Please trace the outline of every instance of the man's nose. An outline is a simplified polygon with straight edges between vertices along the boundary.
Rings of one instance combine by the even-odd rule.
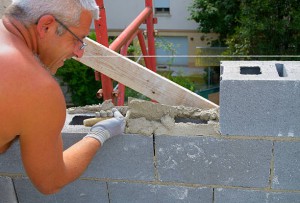
[[[75,57],[80,58],[82,57],[84,53],[84,49],[77,49],[79,48],[75,49],[73,53],[74,53]]]

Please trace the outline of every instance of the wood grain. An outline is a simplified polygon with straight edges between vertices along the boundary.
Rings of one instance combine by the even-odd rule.
[[[85,50],[85,53],[83,57],[77,60],[90,67],[125,85],[138,92],[162,104],[172,105],[177,106],[181,105],[202,108],[215,108],[219,106],[216,104],[167,79],[135,62],[90,39],[86,38],[85,41],[88,45]]]

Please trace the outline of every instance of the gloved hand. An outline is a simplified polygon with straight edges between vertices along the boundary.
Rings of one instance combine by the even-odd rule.
[[[91,127],[90,132],[84,137],[92,137],[96,139],[103,145],[104,142],[108,139],[114,136],[119,135],[123,133],[125,129],[125,119],[123,115],[115,108],[112,109],[112,110],[114,117],[97,123],[93,126]]]

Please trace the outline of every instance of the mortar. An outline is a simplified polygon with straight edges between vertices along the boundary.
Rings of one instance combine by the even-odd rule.
[[[125,117],[126,114],[126,126],[125,133],[130,134],[139,134],[148,136],[157,135],[210,135],[219,135],[219,109],[202,109],[194,107],[176,106],[172,106],[136,99],[130,99],[128,106],[114,106],[110,100],[105,101],[100,105],[93,105],[81,107],[75,107],[68,109],[67,119],[66,124],[64,129],[68,129],[68,131],[81,131],[88,132],[89,128],[82,125],[72,126],[73,120],[80,116],[83,119],[93,116],[98,111],[102,109],[105,110],[113,108],[117,108]]]

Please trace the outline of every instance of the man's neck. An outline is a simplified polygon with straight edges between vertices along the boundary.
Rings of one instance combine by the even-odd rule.
[[[22,40],[26,45],[34,54],[38,54],[38,50],[36,33],[34,31],[33,27],[28,27],[30,28],[25,27],[22,23],[15,19],[15,18],[7,16],[3,16],[2,20],[3,22],[4,27],[5,26],[7,30]]]

